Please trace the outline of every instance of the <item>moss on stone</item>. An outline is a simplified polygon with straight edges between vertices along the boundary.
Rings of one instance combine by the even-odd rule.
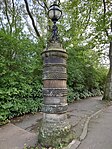
[[[69,144],[74,138],[75,136],[71,130],[66,128],[63,128],[65,129],[53,131],[52,133],[47,132],[49,133],[44,132],[46,133],[42,132],[40,132],[38,138],[38,142],[44,147],[57,147],[61,145],[59,144],[63,144],[65,146]]]

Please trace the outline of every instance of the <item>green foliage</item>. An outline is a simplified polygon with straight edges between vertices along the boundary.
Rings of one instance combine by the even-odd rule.
[[[0,91],[0,121],[4,121],[11,118],[15,116],[18,116],[26,113],[38,111],[41,107],[42,99],[42,88],[41,77],[42,72],[41,65],[42,61],[40,60],[40,56],[37,50],[38,50],[37,44],[34,43],[25,37],[21,38],[23,39],[18,39],[8,34],[6,34],[1,31],[0,34],[0,49],[1,53],[0,68],[0,74],[1,78],[0,82],[1,86]]]
[[[88,49],[86,48],[88,47],[81,47],[71,48],[72,47],[68,48],[68,56],[69,54],[68,63],[68,87],[69,85],[68,94],[68,102],[73,102],[74,100],[83,99],[88,97],[100,95],[103,93],[104,85],[107,73],[107,68],[104,67],[99,65],[99,58],[98,53],[92,50]]]

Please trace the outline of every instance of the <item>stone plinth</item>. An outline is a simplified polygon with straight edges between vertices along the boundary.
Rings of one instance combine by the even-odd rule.
[[[42,110],[43,114],[43,118],[42,125],[40,129],[38,140],[41,145],[47,147],[53,146],[54,147],[59,146],[59,144],[64,144],[68,143],[72,140],[73,136],[70,131],[71,131],[71,127],[67,118],[67,113],[66,115],[67,109],[67,89],[66,80],[67,82],[66,66],[67,54],[65,50],[57,43],[54,44],[54,43],[49,46],[49,49],[45,50],[42,54],[43,61],[44,65],[43,74],[43,92],[44,102]]]

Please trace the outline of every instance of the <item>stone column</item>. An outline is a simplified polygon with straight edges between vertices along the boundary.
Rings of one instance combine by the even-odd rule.
[[[70,131],[71,129],[71,127],[67,118],[67,89],[66,80],[67,82],[66,66],[67,54],[65,50],[59,45],[61,44],[54,42],[56,43],[51,43],[48,49],[43,52],[42,55],[44,65],[43,72],[43,92],[44,104],[42,109],[43,115],[42,125],[41,126],[38,138],[39,143],[43,146],[48,147],[53,146],[51,147],[55,147],[59,145],[60,144],[64,143],[64,144],[68,143],[72,140],[73,136]]]

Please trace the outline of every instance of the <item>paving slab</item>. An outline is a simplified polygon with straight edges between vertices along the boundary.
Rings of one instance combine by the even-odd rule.
[[[69,104],[68,108],[68,112],[67,112],[69,120],[73,128],[74,127],[80,122],[78,121],[80,121],[84,118],[86,118],[95,112],[102,108],[106,105],[105,101],[102,101],[102,97],[101,96],[99,97],[91,97],[83,100],[77,101],[76,101],[73,103]],[[35,114],[26,114],[26,115],[15,118],[12,120],[11,121],[13,124],[17,126],[30,132],[37,133],[39,127],[42,119],[42,114],[43,113],[39,112]]]
[[[0,149],[23,149],[26,143],[26,146],[35,146],[37,142],[37,137],[35,133],[31,133],[26,131],[26,130],[20,128],[10,123],[1,127],[0,128]]]
[[[17,126],[25,130],[33,133],[37,133],[38,129],[39,129],[40,123],[42,119],[42,112],[38,112],[38,113],[31,114],[27,114],[22,116],[16,117],[11,120],[11,124],[12,123]]]
[[[91,119],[88,129],[88,133],[86,138],[85,138],[77,149],[112,149],[112,106],[109,106],[108,108],[103,111],[95,117]]]
[[[11,120],[11,123],[8,124],[1,127],[0,128],[0,149],[23,149],[25,143],[27,147],[28,146],[35,146],[37,142],[37,135],[39,127],[41,124],[42,117],[42,113],[40,112],[33,114],[27,114],[23,116],[18,117]],[[73,103],[68,106],[68,113],[67,113],[69,120],[76,135],[76,137],[77,139],[80,135],[82,131],[84,124],[85,121],[90,115],[107,106],[107,102],[103,101],[102,102],[102,97],[94,97],[83,100],[77,101]],[[79,144],[79,142],[76,143]]]

